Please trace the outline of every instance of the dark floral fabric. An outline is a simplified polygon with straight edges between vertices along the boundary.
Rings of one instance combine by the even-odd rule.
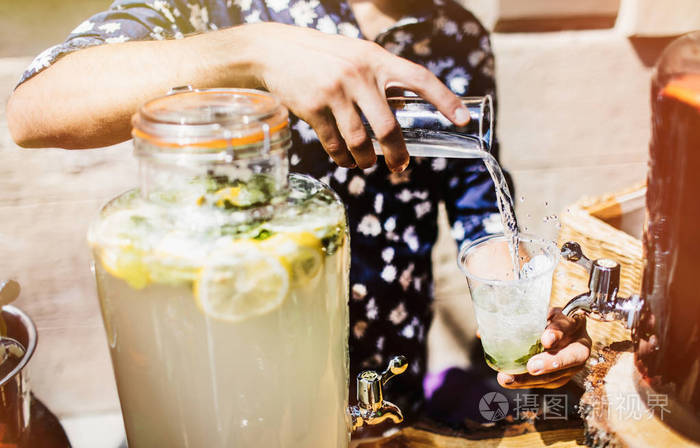
[[[291,117],[294,143],[289,155],[291,170],[313,175],[329,184],[348,206],[351,236],[350,335],[351,381],[361,368],[382,368],[392,355],[405,354],[411,362],[407,374],[391,383],[390,398],[400,403],[409,414],[419,408],[423,399],[422,380],[426,366],[426,338],[431,320],[432,279],[431,253],[437,234],[438,203],[444,201],[451,222],[453,235],[458,243],[501,230],[493,184],[481,161],[464,159],[414,158],[405,173],[391,174],[381,158],[377,165],[366,170],[341,168],[331,162],[307,122]],[[208,32],[245,23],[272,21],[315,28],[323,32],[364,38],[347,2],[334,0],[118,0],[107,10],[81,23],[64,42],[41,53],[22,76],[22,83],[66,54],[90,46],[148,39],[180,39],[189,34]],[[376,42],[391,52],[427,67],[455,93],[462,96],[495,95],[494,61],[487,32],[473,16],[453,0],[413,0],[415,13],[402,19],[377,37]]]

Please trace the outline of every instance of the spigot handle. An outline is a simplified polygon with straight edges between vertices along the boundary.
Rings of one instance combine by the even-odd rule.
[[[408,362],[404,356],[397,356],[392,358],[387,368],[381,375],[381,380],[382,386],[386,385],[388,381],[392,378],[405,372],[408,366]]]
[[[403,420],[403,415],[398,407],[394,404],[384,400],[384,385],[392,378],[405,372],[408,367],[408,362],[404,356],[396,356],[389,361],[389,365],[383,373],[379,374],[373,370],[366,370],[357,375],[357,405],[351,406],[349,410],[352,421],[352,430],[368,425],[377,425],[387,420],[400,424]]]
[[[617,295],[620,287],[621,267],[617,261],[606,258],[597,259],[592,261],[584,255],[579,244],[575,242],[566,242],[561,249],[562,257],[586,268],[589,273],[589,291],[575,297],[565,305],[562,312],[569,317],[578,312],[584,312],[590,317],[597,320],[607,322],[615,320],[622,320],[629,329],[638,318],[638,313],[641,308],[642,300],[636,297],[626,298]]]
[[[577,242],[569,241],[562,245],[561,250],[561,256],[568,261],[575,263],[583,267],[589,272],[592,268],[593,264],[590,259],[585,256],[581,247]]]
[[[383,404],[383,388],[388,381],[395,376],[405,372],[408,365],[406,358],[402,356],[398,356],[391,359],[386,370],[380,374],[372,370],[361,371],[357,378],[357,394],[358,406],[365,409],[378,409]]]
[[[397,356],[389,361],[389,365],[385,371],[380,374],[372,370],[366,370],[357,375],[357,405],[349,409],[353,418],[353,427],[355,428],[359,425],[372,425],[384,420],[386,418],[378,418],[387,413],[393,415],[392,420],[399,424],[403,418],[401,411],[395,405],[384,400],[384,385],[392,378],[405,372],[408,366],[408,362],[404,356]]]
[[[619,288],[620,278],[620,264],[614,260],[603,258],[592,261],[584,255],[580,245],[575,242],[571,241],[562,245],[561,252],[562,257],[585,268],[589,273],[589,288],[593,309],[597,306],[601,307],[604,302],[613,300],[616,295]]]
[[[362,426],[369,425],[376,425],[388,419],[396,423],[403,421],[403,416],[400,409],[395,405],[383,399],[383,387],[390,379],[405,372],[408,366],[408,362],[404,356],[396,356],[390,361],[386,370],[380,374],[372,370],[361,371],[357,378],[357,405],[349,407],[349,411],[352,418],[352,429],[353,431]]]

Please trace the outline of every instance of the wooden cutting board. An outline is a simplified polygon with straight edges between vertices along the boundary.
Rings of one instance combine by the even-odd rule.
[[[605,348],[598,363],[588,377],[589,386],[579,402],[583,410],[585,438],[592,447],[631,448],[664,447],[700,448],[699,444],[676,430],[671,424],[685,428],[694,434],[696,441],[700,436],[700,431],[697,427],[695,417],[688,414],[669,397],[662,394],[655,394],[666,399],[659,402],[667,413],[660,416],[647,406],[651,390],[643,387],[636,387],[641,380],[634,365],[634,356],[631,343],[619,343]]]

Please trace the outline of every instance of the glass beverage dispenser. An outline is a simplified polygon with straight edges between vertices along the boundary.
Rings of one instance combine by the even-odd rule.
[[[288,173],[287,151],[291,142],[287,111],[272,94],[254,90],[232,89],[194,90],[187,88],[146,103],[132,119],[135,153],[140,163],[140,186],[105,204],[89,231],[100,303],[130,447],[244,447],[347,448],[351,431],[361,426],[403,421],[400,409],[383,399],[382,388],[390,378],[405,371],[408,363],[401,355],[391,360],[385,372],[362,371],[356,379],[357,405],[348,409],[348,313],[349,245],[344,204],[325,184],[307,176]],[[415,98],[390,101],[403,128],[427,127],[413,133],[403,130],[411,154],[488,158],[492,130],[490,98],[464,98],[473,119],[467,127],[454,130],[434,108]]]
[[[641,396],[662,395],[668,399],[667,415],[661,417],[664,422],[696,441],[700,441],[700,305],[698,289],[700,266],[700,114],[700,32],[694,32],[677,39],[664,50],[654,73],[651,92],[652,118],[652,132],[647,187],[644,250],[645,265],[641,295],[627,298],[617,296],[621,267],[616,261],[606,259],[591,261],[584,257],[577,243],[568,242],[561,249],[564,257],[585,267],[590,273],[589,291],[573,298],[563,310],[568,315],[582,310],[598,320],[622,320],[632,332],[637,370],[637,388]]]
[[[140,162],[140,188],[124,193],[107,204],[89,230],[98,292],[130,447],[249,447],[346,447],[351,425],[370,424],[380,410],[384,419],[402,420],[400,412],[381,400],[381,387],[391,376],[404,372],[407,363],[401,358],[393,360],[387,372],[363,379],[365,397],[352,415],[347,410],[348,372],[348,247],[345,208],[336,195],[323,184],[307,176],[288,174],[287,155],[290,139],[287,111],[270,94],[248,90],[204,90],[172,94],[149,102],[133,118],[135,153]]]
[[[700,312],[698,273],[700,269],[700,31],[678,38],[664,51],[657,65],[652,82],[652,130],[647,195],[647,220],[644,239],[645,268],[641,294],[647,305],[642,315],[635,339],[635,361],[644,382],[658,392],[668,394],[677,406],[676,419],[680,426],[700,441]]]

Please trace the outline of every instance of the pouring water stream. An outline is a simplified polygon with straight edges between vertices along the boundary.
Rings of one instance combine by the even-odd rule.
[[[488,150],[488,146],[478,139],[472,137],[433,131],[412,130],[408,132],[404,130],[407,149],[410,156],[415,157],[433,157],[482,159],[494,183],[498,206],[503,226],[503,232],[509,242],[509,250],[512,258],[514,279],[520,279],[519,247],[519,232],[511,194],[503,172],[498,162]],[[382,155],[381,147],[373,140],[376,155]]]

